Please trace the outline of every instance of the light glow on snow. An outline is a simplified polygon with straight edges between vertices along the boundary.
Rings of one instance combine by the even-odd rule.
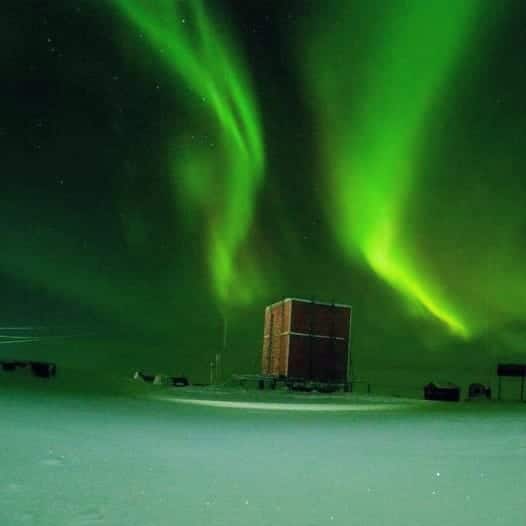
[[[184,404],[233,409],[250,409],[266,411],[294,411],[317,412],[338,412],[361,411],[377,411],[401,409],[405,405],[399,404],[333,404],[297,403],[280,403],[232,401],[226,401],[202,399],[194,399],[162,397],[156,397],[156,399],[161,400]]]

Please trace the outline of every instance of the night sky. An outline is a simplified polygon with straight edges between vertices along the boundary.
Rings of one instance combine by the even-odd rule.
[[[224,319],[228,321],[226,372],[256,372],[259,366],[264,306],[288,296],[353,304],[352,348],[357,375],[367,376],[372,370],[397,371],[467,370],[492,366],[497,359],[519,360],[526,355],[526,96],[526,7],[522,1],[433,0],[227,1],[171,0],[30,1],[6,0],[1,19],[3,74],[1,88],[2,201],[0,277],[3,292],[2,325],[37,325],[80,335],[66,345],[22,346],[1,353],[40,353],[80,367],[102,366],[124,371],[141,367],[207,378],[209,361],[222,347]]]

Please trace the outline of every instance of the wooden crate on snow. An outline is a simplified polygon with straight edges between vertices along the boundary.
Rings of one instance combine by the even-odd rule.
[[[267,375],[326,382],[343,383],[347,381],[347,373],[349,353],[351,315],[351,306],[318,302],[295,298],[289,298],[269,306],[265,310],[264,336],[262,358],[262,374]]]

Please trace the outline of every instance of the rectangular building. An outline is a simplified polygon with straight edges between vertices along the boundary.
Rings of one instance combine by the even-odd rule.
[[[347,381],[349,354],[351,316],[351,306],[318,302],[295,298],[289,298],[269,306],[265,310],[264,336],[262,358],[262,374],[268,375],[326,382],[343,383]]]

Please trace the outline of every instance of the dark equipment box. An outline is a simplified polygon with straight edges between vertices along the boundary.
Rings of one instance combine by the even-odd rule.
[[[444,385],[439,385],[432,383],[430,383],[424,386],[424,399],[428,400],[456,402],[460,401],[460,388],[457,386],[452,384]]]
[[[508,363],[506,364],[498,364],[497,368],[498,384],[498,399],[517,400],[524,401],[525,397],[526,364]],[[512,380],[518,380],[520,377],[520,385],[514,385],[515,389],[512,389],[512,393],[507,392],[509,389],[503,389],[506,385],[508,388],[514,386]],[[503,386],[503,379],[506,380]],[[512,397],[506,396],[512,394]]]
[[[346,383],[349,360],[349,352],[351,317],[351,307],[347,305],[324,303],[294,298],[289,298],[267,307],[265,311],[265,320],[262,359],[262,374],[266,375],[332,383]]]

